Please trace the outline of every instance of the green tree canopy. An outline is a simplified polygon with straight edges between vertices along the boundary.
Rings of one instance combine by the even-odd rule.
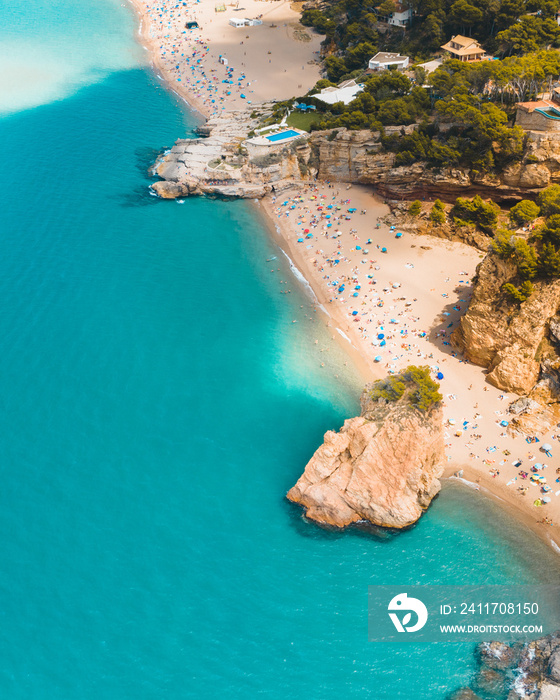
[[[519,226],[529,223],[537,218],[540,212],[539,206],[534,202],[530,200],[523,200],[510,209],[510,219]]]

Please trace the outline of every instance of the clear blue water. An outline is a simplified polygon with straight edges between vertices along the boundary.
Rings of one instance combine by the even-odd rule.
[[[458,487],[446,489],[417,527],[399,536],[378,538],[358,532],[328,534],[305,522],[284,497],[325,432],[357,409],[357,376],[340,373],[339,352],[316,320],[306,297],[248,203],[193,199],[181,205],[148,197],[146,167],[156,153],[195,123],[142,67],[107,70],[105,64],[88,84],[68,82],[57,98],[1,117],[0,222],[0,399],[2,410],[0,481],[0,696],[14,700],[166,698],[286,700],[304,698],[441,699],[473,674],[470,646],[383,646],[367,643],[367,585],[375,583],[489,583],[551,581],[560,571],[553,553],[491,504]],[[78,56],[81,38],[74,28],[85,21],[104,49],[118,36],[123,55],[134,55],[133,23],[127,10],[106,0],[66,0],[37,17],[28,0],[12,0],[9,7],[46,41],[63,34]]]
[[[280,132],[266,137],[268,140],[273,142],[283,140],[294,137],[299,135],[297,131],[291,130]]]

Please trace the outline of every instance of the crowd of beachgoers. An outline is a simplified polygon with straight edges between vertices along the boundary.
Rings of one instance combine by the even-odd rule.
[[[320,36],[305,33],[306,41],[301,40],[301,34],[293,31],[299,16],[291,7],[290,2],[275,0],[247,0],[241,8],[238,3],[232,3],[161,0],[131,0],[142,17],[142,35],[154,58],[154,62],[174,90],[183,95],[203,116],[210,117],[226,110],[239,109],[252,104],[309,90],[320,77],[318,61]],[[261,18],[262,25],[236,28],[229,23],[231,18]]]
[[[263,199],[264,208],[274,223],[290,256],[313,288],[335,342],[341,341],[359,366],[366,366],[367,379],[384,377],[411,364],[428,365],[441,385],[444,402],[448,475],[459,470],[473,488],[485,488],[512,505],[527,522],[560,523],[560,480],[553,462],[560,450],[558,429],[540,436],[525,436],[510,430],[507,406],[516,398],[485,383],[484,371],[456,353],[448,339],[469,303],[476,266],[482,257],[480,251],[460,243],[400,231],[382,223],[389,209],[370,189],[338,183],[319,183]],[[143,38],[156,66],[170,86],[206,117],[272,99],[286,99],[309,89],[321,77],[317,60],[320,38],[317,34],[304,41],[293,31],[298,16],[287,1],[251,0],[240,4],[131,0],[141,14]],[[247,17],[263,17],[261,26],[237,28],[229,25],[231,15],[240,16],[240,11]],[[539,447],[548,443],[551,448],[546,454]],[[197,22],[197,28],[187,28],[187,22]],[[556,530],[542,526],[549,534]]]
[[[383,222],[389,208],[366,187],[336,183],[318,183],[272,197],[266,205],[289,249],[290,256],[312,285],[319,305],[328,314],[334,342],[341,337],[362,358],[368,358],[370,376],[380,378],[396,373],[412,364],[429,366],[443,396],[448,475],[463,470],[463,477],[475,488],[488,488],[512,503],[522,503],[533,519],[547,520],[547,524],[560,522],[560,474],[556,470],[554,457],[560,454],[560,429],[556,428],[543,435],[524,435],[512,429],[508,405],[517,398],[486,383],[483,368],[473,365],[453,348],[449,338],[467,307],[472,293],[472,280],[482,255],[480,251],[463,244],[423,235],[406,233]]]

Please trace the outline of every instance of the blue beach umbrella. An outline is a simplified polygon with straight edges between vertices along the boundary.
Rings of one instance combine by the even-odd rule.
[[[358,315],[358,311],[354,310],[352,313],[353,317],[354,316]]]
[[[382,356],[379,356],[379,355],[375,357],[375,362],[381,362],[382,360]]]
[[[444,377],[443,373],[442,372],[438,372],[437,374],[437,378],[438,380],[442,380]]]

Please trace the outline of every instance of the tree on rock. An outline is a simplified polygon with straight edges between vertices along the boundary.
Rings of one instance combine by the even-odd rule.
[[[445,213],[445,209],[444,205],[442,201],[437,198],[434,203],[430,213],[429,218],[432,222],[437,224],[441,224],[445,223],[446,218]]]
[[[510,210],[510,217],[511,221],[519,226],[525,225],[535,220],[538,216],[540,212],[540,208],[534,201],[524,199],[517,204]]]
[[[418,216],[422,210],[422,206],[420,200],[414,200],[409,207],[408,212],[411,216]]]
[[[556,184],[553,184],[540,192],[538,196],[538,202],[541,212],[544,216],[549,216],[555,214],[560,214],[560,185]]]

